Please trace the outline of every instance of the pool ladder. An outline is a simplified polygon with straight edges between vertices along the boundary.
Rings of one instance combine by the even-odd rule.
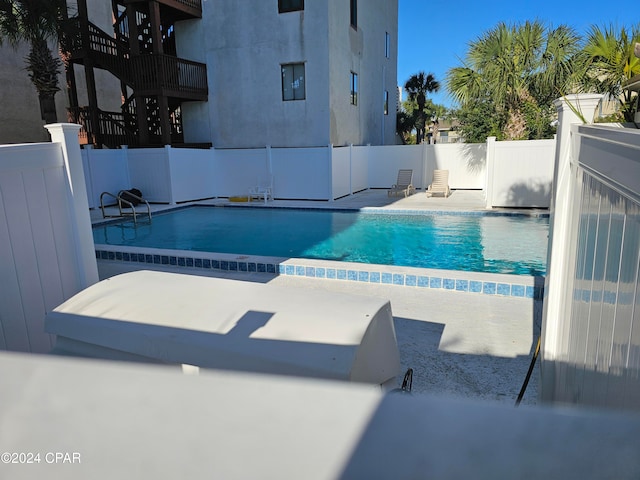
[[[102,192],[100,199],[100,205],[103,217],[104,218],[115,218],[132,217],[135,224],[137,224],[138,218],[141,213],[136,211],[136,206],[130,201],[124,198],[122,194],[126,194],[128,198],[133,198],[142,204],[142,203],[146,205],[146,214],[148,217],[148,221],[151,222],[151,211],[149,203],[145,200],[129,191],[122,190],[116,195],[109,192]],[[105,196],[115,199],[117,203],[119,214],[107,214],[105,210],[104,200]],[[131,212],[123,210],[123,207],[131,209]]]

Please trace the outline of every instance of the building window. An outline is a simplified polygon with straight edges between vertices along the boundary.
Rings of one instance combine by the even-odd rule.
[[[353,105],[357,105],[358,95],[358,76],[355,72],[351,72],[351,84],[350,103]]]
[[[304,63],[295,63],[293,64],[285,64],[281,65],[282,81],[282,95],[283,101],[298,100],[305,100],[305,67]]]
[[[357,29],[357,0],[350,0],[350,22],[352,27]]]
[[[288,12],[304,10],[304,0],[278,0],[278,9],[279,13],[284,13]]]
[[[384,93],[384,103],[383,105],[384,115],[388,115],[389,108],[389,92],[385,90]]]
[[[385,58],[390,58],[391,45],[390,42],[390,35],[387,31],[385,34]]]

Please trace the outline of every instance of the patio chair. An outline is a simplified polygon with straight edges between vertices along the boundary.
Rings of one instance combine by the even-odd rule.
[[[269,175],[266,179],[259,179],[257,185],[249,189],[248,201],[251,202],[255,198],[264,199],[265,205],[269,200],[273,200],[273,196],[272,192],[273,186],[273,176]]]
[[[434,170],[433,175],[433,179],[432,183],[428,186],[426,194],[429,198],[435,194],[441,194],[445,197],[449,196],[451,192],[448,184],[448,180],[449,170]]]
[[[396,196],[403,192],[405,197],[414,193],[415,193],[415,189],[412,183],[413,170],[409,169],[400,169],[398,172],[398,176],[397,181],[388,191],[388,198],[392,195]]]

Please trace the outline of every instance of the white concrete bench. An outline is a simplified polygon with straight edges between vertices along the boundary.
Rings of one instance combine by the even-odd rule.
[[[45,319],[45,330],[57,336],[53,353],[106,359],[190,365],[205,368],[213,368],[342,380],[384,385],[394,383],[400,370],[399,356],[389,301],[361,296],[222,279],[149,271],[138,271],[112,277],[87,288],[50,312]]]

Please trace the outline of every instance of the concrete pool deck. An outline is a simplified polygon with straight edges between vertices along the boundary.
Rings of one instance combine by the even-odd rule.
[[[430,289],[405,288],[393,285],[369,284],[252,272],[224,272],[212,270],[200,270],[198,274],[296,287],[300,288],[332,290],[389,299],[391,303],[403,369],[414,368],[413,391],[415,395],[426,394],[443,395],[514,404],[523,383],[540,330],[541,302],[530,298],[519,298]],[[421,191],[407,198],[402,197],[388,198],[385,190],[369,190],[331,202],[314,202],[274,200],[267,206],[315,208],[340,208],[353,209],[369,207],[410,210],[485,211],[483,193],[479,191],[453,191],[449,198],[433,197],[429,198]],[[100,279],[124,272],[143,268],[195,274],[194,269],[182,269],[176,266],[167,267],[121,262],[108,262],[98,260]],[[537,398],[538,372],[536,366],[522,403],[535,405]],[[228,199],[215,199],[197,203],[228,205]],[[102,220],[101,212],[97,209],[91,212],[93,221]],[[153,210],[158,211],[173,207],[162,205],[152,205]],[[262,202],[252,202],[251,206],[263,206]]]
[[[449,197],[427,197],[422,190],[408,197],[387,197],[387,189],[373,189],[356,193],[331,202],[325,201],[293,200],[279,200],[269,201],[266,206],[263,201],[243,202],[239,203],[231,202],[226,198],[216,198],[187,203],[182,205],[189,205],[194,204],[228,206],[274,207],[305,208],[346,209],[379,208],[393,210],[428,210],[448,212],[477,212],[486,211],[484,193],[480,190],[453,190]],[[177,207],[175,205],[157,204],[150,204],[152,214]],[[103,220],[100,208],[90,210],[92,222],[98,222]],[[526,213],[546,212],[546,210],[526,209],[528,210],[505,209],[499,211],[522,211]],[[113,207],[107,207],[106,211],[111,214],[116,214],[117,208]]]

